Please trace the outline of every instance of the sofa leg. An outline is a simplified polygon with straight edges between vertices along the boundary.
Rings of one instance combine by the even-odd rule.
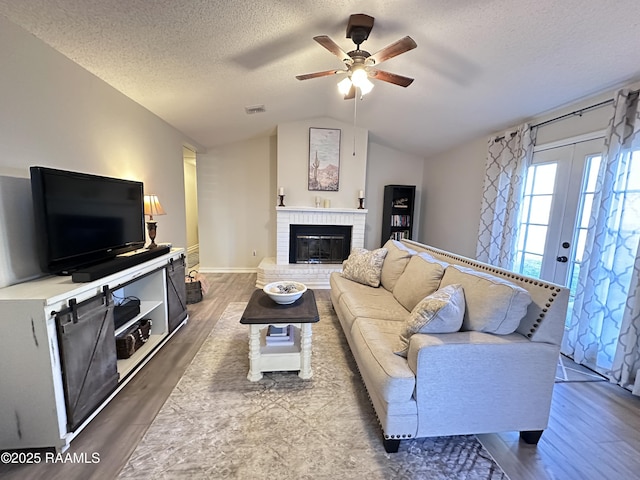
[[[542,435],[543,430],[537,430],[533,431],[520,431],[520,437],[526,444],[536,445],[539,441]]]
[[[384,438],[383,440],[383,444],[386,452],[389,453],[397,453],[399,449],[400,441],[399,439],[392,439]]]

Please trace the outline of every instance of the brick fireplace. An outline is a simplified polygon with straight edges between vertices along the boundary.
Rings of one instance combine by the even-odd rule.
[[[291,263],[290,255],[291,225],[328,226],[347,226],[351,228],[350,248],[364,247],[364,235],[367,209],[333,208],[291,207],[276,207],[277,220],[276,235],[276,258],[266,258],[259,264],[256,287],[261,288],[269,282],[288,279],[300,281],[311,288],[329,288],[329,276],[331,272],[341,270],[341,262],[337,263]]]

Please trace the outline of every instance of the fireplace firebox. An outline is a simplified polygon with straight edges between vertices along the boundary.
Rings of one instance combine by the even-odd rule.
[[[339,264],[348,257],[351,249],[352,226],[334,225],[294,225],[290,225],[289,259],[289,263],[306,263],[313,264],[318,263]]]

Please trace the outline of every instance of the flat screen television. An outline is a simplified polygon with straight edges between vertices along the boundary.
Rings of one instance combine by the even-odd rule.
[[[39,260],[42,270],[47,273],[68,274],[82,267],[108,260],[119,254],[143,247],[145,240],[143,182],[133,181],[35,166],[30,168],[31,184]]]

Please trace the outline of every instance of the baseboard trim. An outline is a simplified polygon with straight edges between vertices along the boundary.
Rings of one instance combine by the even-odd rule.
[[[207,267],[199,266],[199,273],[257,273],[257,268],[230,267],[225,268]]]

